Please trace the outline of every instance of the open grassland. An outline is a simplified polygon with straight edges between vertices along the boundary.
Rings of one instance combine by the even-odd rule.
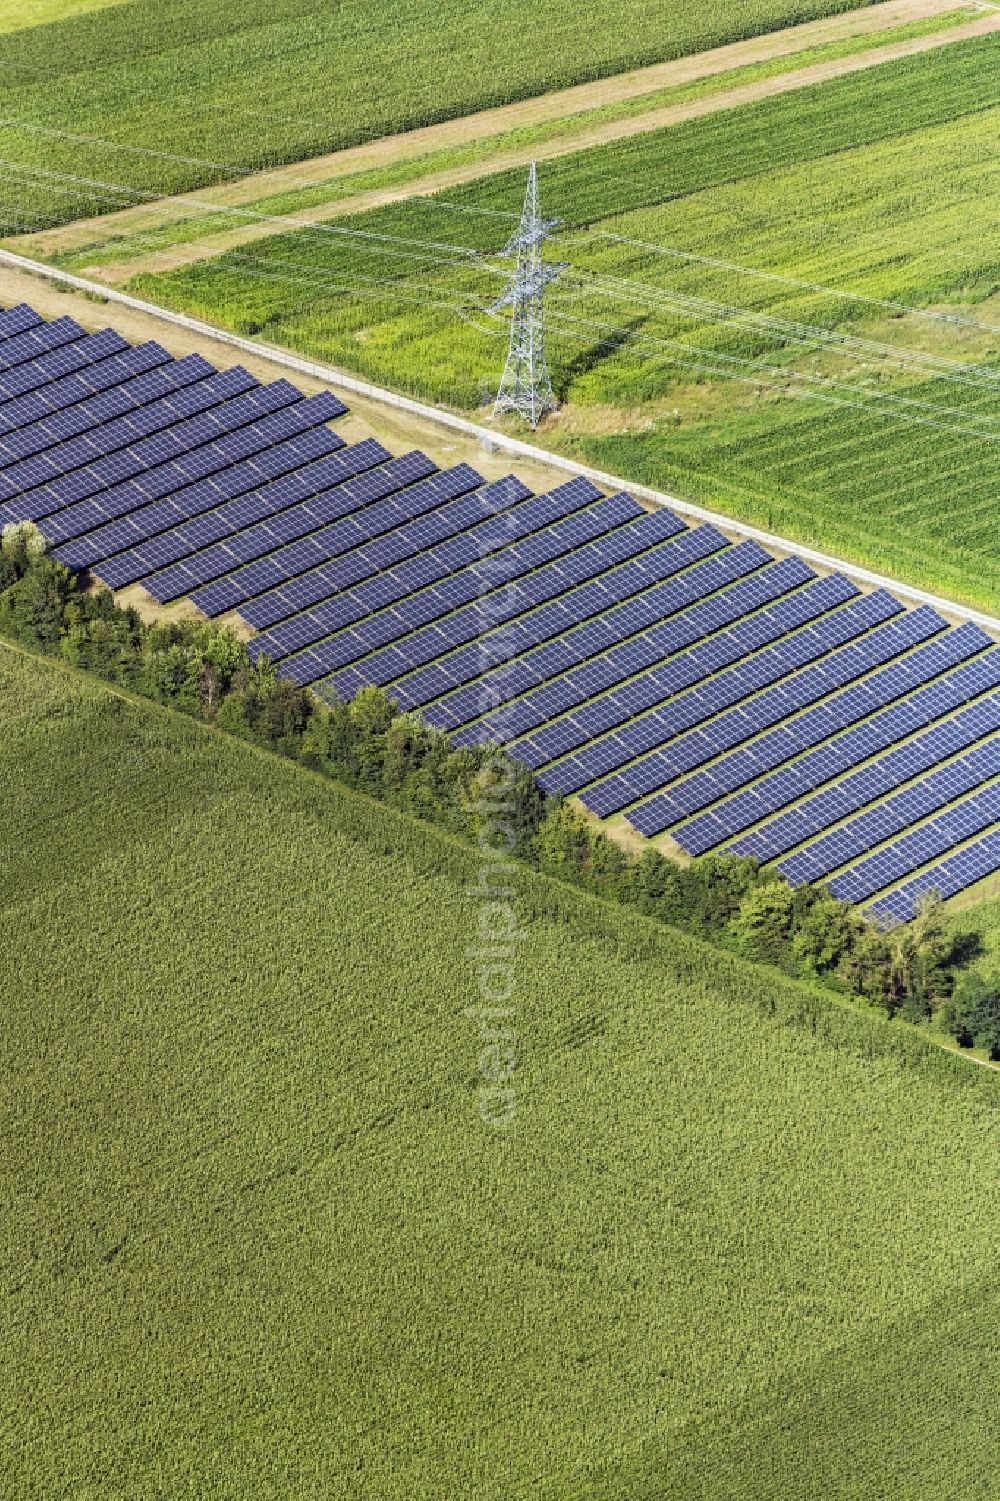
[[[656,0],[593,7],[583,15],[573,0],[513,0],[500,15],[480,0],[407,0],[379,7],[353,0],[333,6],[318,0],[241,0],[232,6],[204,0],[130,0],[0,36],[0,75],[4,80],[0,151],[6,162],[3,200],[8,229],[68,220],[112,207],[98,183],[117,182],[125,190],[159,193],[214,183],[255,168],[293,161],[365,140],[818,17],[856,8],[866,0],[706,0],[696,6],[664,6]],[[29,18],[45,20],[50,8],[44,5]]]
[[[1000,558],[993,543],[1000,423],[994,295],[997,191],[995,81],[1000,42],[984,37],[803,91],[552,161],[542,173],[543,208],[565,220],[549,254],[571,264],[549,294],[555,383],[565,406],[540,435],[554,447],[968,602],[997,610]],[[417,200],[275,238],[178,271],[135,279],[140,292],[281,344],[316,353],[377,380],[469,410],[485,404],[502,365],[506,324],[482,311],[503,284],[494,252],[508,233],[524,184],[519,172],[493,175],[436,199]]]
[[[865,1015],[523,872],[514,898],[525,937],[516,965],[517,1113],[505,1131],[487,1130],[477,1113],[476,981],[467,952],[477,930],[476,855],[444,837],[183,719],[130,703],[59,669],[0,649],[0,783],[5,807],[0,986],[5,999],[2,1264],[5,1302],[0,1495],[64,1498],[439,1498],[626,1501],[809,1501],[850,1490],[857,1501],[986,1501],[996,1476],[998,1080]]]

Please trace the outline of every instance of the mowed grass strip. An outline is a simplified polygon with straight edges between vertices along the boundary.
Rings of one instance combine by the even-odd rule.
[[[0,651],[0,713],[17,728],[1,742],[6,861],[0,982],[5,999],[2,1276],[6,1302],[1,1468],[12,1495],[237,1498],[596,1497],[812,1501],[850,1472],[857,1498],[985,1496],[998,1460],[995,1412],[997,1081],[885,1023],[524,872],[514,898],[525,937],[515,964],[516,1116],[503,1133],[480,1120],[476,974],[466,953],[477,932],[476,853],[437,833],[207,729],[6,649]],[[80,812],[66,817],[69,775]]]
[[[1000,39],[989,37],[549,163],[542,174],[543,208],[566,222],[550,253],[572,265],[549,292],[550,352],[563,409],[539,433],[550,446],[995,613],[999,605],[1000,561],[991,540],[1000,423],[991,195],[997,174],[995,81]],[[375,380],[468,410],[484,410],[502,368],[506,324],[479,311],[503,282],[486,270],[441,263],[441,254],[315,230],[282,236],[170,274],[134,279],[143,294],[360,371]],[[523,189],[523,173],[489,176],[446,197],[397,205],[331,225],[489,252],[500,246]],[[749,314],[830,330],[842,342],[833,349],[803,333],[745,326]],[[958,380],[943,379],[908,357],[908,350],[955,362]],[[857,337],[899,349],[884,358],[849,342]],[[739,324],[705,309],[705,301],[738,311]],[[981,319],[977,329],[952,318]]]

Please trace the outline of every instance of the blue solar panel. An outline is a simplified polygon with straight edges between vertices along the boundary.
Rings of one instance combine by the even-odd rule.
[[[978,627],[966,624],[924,644],[902,661],[894,662],[822,703],[810,687],[795,707],[817,704],[798,716],[790,726],[779,725],[746,749],[724,757],[712,767],[652,799],[628,815],[628,821],[641,832],[658,833],[824,741],[865,720],[878,725],[878,711],[897,700],[906,699],[913,690],[981,652],[991,641]],[[905,641],[912,642],[914,630],[932,628],[938,618],[924,607],[884,627],[867,638],[871,648],[894,655],[899,650],[900,628],[906,626]],[[665,768],[658,785],[662,786],[690,767],[683,765],[675,769]],[[846,651],[836,654],[849,667],[853,666]],[[912,723],[904,702],[902,724]],[[766,706],[759,727],[766,728]],[[818,755],[839,743],[835,740]]]
[[[230,479],[236,473],[240,490],[264,483],[271,473],[294,469],[304,460],[303,440],[313,438],[313,454],[324,455],[344,446],[342,440],[322,425],[311,435],[318,414],[310,409],[310,401],[301,401],[251,422],[240,433],[239,458],[226,438],[205,445],[198,453],[200,461],[193,473],[191,462],[177,461],[173,470],[182,480],[167,497],[130,510],[126,515],[113,519],[56,549],[55,555],[71,567],[90,567],[130,548],[130,568],[124,561],[118,575],[123,582],[134,582],[170,559],[166,550],[152,539],[180,523],[217,505],[225,497],[218,481],[220,473]],[[257,454],[269,456],[268,469],[262,469]]]
[[[933,818],[897,838],[885,848],[878,850],[832,879],[828,884],[833,895],[842,900],[860,903],[967,840],[981,834],[1000,819],[1000,786],[994,786],[975,793],[953,804]],[[920,813],[912,809],[911,818],[920,817]],[[994,747],[994,772],[996,768],[996,756]]]
[[[456,558],[475,558],[480,548],[488,552],[488,539],[497,532],[490,514],[498,511],[498,499],[502,489],[504,506],[522,497],[516,481],[501,481],[482,492],[483,508],[476,519],[481,524],[449,539],[446,547],[435,548],[385,575],[370,579],[363,589],[354,589],[317,607],[305,620],[294,620],[270,633],[282,652],[326,635],[338,626],[361,621],[392,603],[401,606],[394,614],[383,618],[388,621],[409,620],[414,626],[423,624],[484,590],[494,581],[480,573],[453,568]],[[507,522],[511,529],[522,534],[541,516],[540,497],[506,510]],[[367,556],[359,568],[354,554],[340,574],[343,585],[350,586],[359,573],[366,579],[373,571]],[[381,625],[377,622],[361,631],[380,631]],[[424,585],[437,584],[435,589],[424,589]]]
[[[106,329],[48,352],[0,374],[0,403],[6,403],[34,389],[44,387],[61,378],[81,371],[114,355],[126,353],[130,347],[124,339],[112,330]]]
[[[42,317],[26,304],[21,303],[9,309],[0,310],[0,340],[5,340],[16,334],[23,332],[42,323]]]
[[[337,523],[330,525],[334,518],[343,516],[346,502],[343,496],[334,491],[292,508],[278,517],[249,528],[209,549],[197,558],[199,581],[205,584],[235,570],[252,561],[266,557],[275,566],[283,568],[290,574],[328,556]],[[432,476],[425,484],[441,479],[446,487],[461,488],[477,481],[479,477],[465,465],[460,472],[450,470],[448,476]],[[384,488],[393,472],[389,470],[379,477]],[[375,507],[370,506],[364,512],[365,519]]]
[[[243,394],[252,392],[258,383],[245,372],[219,372],[173,392],[143,408],[141,414],[128,414],[99,429],[93,439],[84,434],[48,454],[48,464],[63,466],[57,478],[0,505],[0,525],[9,520],[42,520],[80,500],[110,488],[179,455],[219,434],[219,424],[204,422],[213,406],[230,411],[239,423],[250,419],[256,410]],[[46,535],[60,541],[80,533],[66,529],[67,517],[43,528]],[[0,476],[0,494],[8,493],[19,482],[12,469]],[[142,423],[162,420],[163,431],[143,437],[136,418]],[[186,420],[179,420],[181,403],[189,414]],[[103,511],[103,520],[116,512]]]
[[[924,606],[868,634],[782,684],[757,693],[750,705],[728,711],[710,726],[680,737],[668,750],[644,758],[606,788],[593,788],[584,794],[584,802],[594,811],[614,803],[620,808],[661,787],[664,783],[728,751],[763,729],[778,725],[765,749],[755,746],[751,754],[741,750],[732,786],[743,784],[765,768],[759,763],[762,754],[779,754],[775,765],[881,707],[878,691],[892,684],[897,696],[982,647],[983,633],[977,631],[975,643],[949,636],[945,643],[924,648],[887,675],[877,674],[827,703],[821,702],[835,689],[856,679],[945,628],[942,619]],[[851,622],[872,624],[889,605],[899,606],[882,593],[863,597],[826,618],[825,629],[815,633],[827,643],[833,622],[843,615],[836,634],[841,638]],[[817,705],[787,728],[779,722],[811,704]]]
[[[333,685],[338,694],[350,696],[363,684],[384,683],[483,633],[484,623],[495,624],[566,591],[576,581],[603,571],[606,566],[594,542],[616,527],[627,525],[644,513],[626,496],[611,496],[525,539],[521,546],[507,547],[499,556],[448,575],[441,583],[407,597],[389,610],[377,612],[308,653],[309,661],[300,668],[296,658],[288,667],[289,675],[301,682],[359,661],[359,665],[338,673]],[[569,568],[560,564],[568,556]]]
[[[482,476],[466,464],[435,474],[429,460],[421,455],[416,472],[412,467],[402,475],[403,481],[426,475],[422,482],[404,490],[397,484],[386,490],[386,475],[373,475],[368,485],[358,492],[358,498],[369,501],[361,511],[355,505],[347,512],[340,497],[332,497],[328,507],[313,501],[282,518],[281,534],[263,534],[258,545],[248,536],[243,553],[237,557],[219,552],[217,572],[205,577],[218,577],[249,561],[273,553],[273,563],[285,579],[293,580],[368,540],[394,528],[410,514],[420,514],[482,484]],[[272,614],[279,608],[289,615],[296,608],[288,588],[267,594]],[[325,583],[320,585],[320,598],[329,591]],[[290,545],[308,537],[298,548]],[[250,605],[244,613],[247,617],[254,612]],[[299,590],[309,587],[308,582],[299,585]]]
[[[230,563],[245,547],[243,527],[254,533],[255,525],[269,518],[273,547],[279,547],[298,526],[285,525],[288,514],[299,511],[302,496],[313,495],[317,526],[328,517],[323,497],[338,484],[390,460],[389,452],[374,440],[369,439],[313,462],[296,467],[290,462],[290,472],[250,493],[242,493],[241,471],[253,472],[253,465],[239,466],[210,482],[225,500],[215,510],[172,529],[161,539],[162,570],[145,580],[145,588],[161,603],[197,589],[218,577],[218,562],[210,544],[229,537]],[[201,604],[208,614],[221,613],[207,601]],[[286,447],[293,452],[302,445],[294,439]],[[317,430],[328,439],[332,436],[324,429]]]
[[[0,371],[6,371],[45,352],[84,337],[85,330],[70,317],[64,317],[49,323],[40,323],[0,341]]]
[[[531,497],[531,491],[512,475],[492,485],[443,501],[430,488],[418,515],[413,513],[414,491],[409,491],[395,503],[397,509],[396,524],[358,546],[337,564],[336,575],[341,590],[394,567],[519,501]],[[330,595],[327,568],[312,580],[305,580],[293,591],[284,586],[255,598],[241,611],[245,619],[262,631]],[[387,521],[394,519],[389,511]]]
[[[634,649],[659,656],[664,633],[672,630],[678,639],[697,629],[687,618],[664,622],[694,600],[763,566],[769,556],[752,541],[727,550],[724,538],[713,527],[701,527],[629,560],[605,579],[586,585],[452,655],[440,666],[447,668],[447,686],[469,684],[426,711],[426,718],[438,728],[453,729],[486,713],[485,719],[456,737],[456,743],[484,740],[507,741],[591,696],[595,681],[604,686],[617,678]],[[436,668],[427,668],[393,686],[393,695],[403,707],[413,707],[437,694]],[[493,663],[503,664],[480,676]]]
[[[486,560],[503,551],[513,539],[525,537],[592,504],[601,494],[589,481],[571,481],[543,495],[521,499],[507,481],[501,481],[482,493],[499,512],[392,569],[385,581],[375,580],[342,589],[341,580],[349,581],[356,573],[349,558],[318,572],[317,583],[326,583],[327,601],[306,614],[282,624],[258,638],[253,645],[276,661],[311,643],[320,641],[338,628],[360,620],[395,599],[401,599],[428,584],[444,579],[474,560]]]
[[[98,428],[113,416],[136,409],[146,398],[144,387],[148,384],[133,361],[123,354],[104,360],[106,380],[101,391],[89,391],[80,371],[75,378],[73,400],[65,405],[43,411],[36,419],[0,435],[0,463],[11,480],[12,489],[8,493],[18,494],[35,480],[22,477],[25,467],[20,463],[88,430]],[[169,376],[169,368],[155,368],[153,346],[149,346],[151,352],[145,369],[154,371],[153,378],[162,395],[175,388]],[[52,465],[53,472],[63,472],[65,464]],[[45,477],[45,467],[40,472]]]
[[[994,652],[975,659],[892,707],[730,798],[678,830],[674,836],[690,854],[701,853],[771,814],[779,814],[733,845],[733,852],[763,861],[774,859],[818,832],[1000,728],[1000,699],[993,697],[974,704],[936,725],[934,721],[1000,685],[1000,653]],[[809,797],[813,789],[854,766],[861,769]],[[900,746],[895,743],[930,723],[934,727]],[[806,801],[782,814],[777,811],[804,796]]]
[[[866,809],[796,854],[781,862],[778,867],[793,886],[824,879],[834,870],[861,856],[1000,774],[1000,742],[994,739],[976,746],[969,752],[925,775],[893,796]]]
[[[872,904],[869,911],[882,927],[890,927],[913,918],[920,898],[929,891],[936,891],[946,899],[1000,870],[1000,829],[920,872],[914,879]]]
[[[663,741],[665,727],[672,737],[785,676],[795,665],[814,660],[828,649],[814,628],[782,640],[791,628],[823,621],[829,610],[857,596],[857,589],[839,574],[819,579],[764,610],[742,618],[722,634],[714,635],[679,656],[669,656],[655,665],[638,680],[631,673],[638,659],[623,664],[624,686],[600,698],[586,722],[577,717],[549,724],[530,737],[522,748],[527,763],[539,768],[561,755],[629,722],[612,746],[596,745],[574,758],[573,767],[582,777],[577,786],[585,785],[595,764],[612,768]],[[838,636],[845,641],[890,612],[886,604],[874,609],[859,599],[838,626]],[[614,747],[623,752],[617,760],[604,758]],[[555,735],[559,736],[559,750],[553,749]],[[669,709],[657,707],[670,698]]]
[[[114,389],[129,381],[138,391],[141,374],[159,368],[162,379],[167,382],[157,394],[163,394],[188,380],[200,379],[211,372],[211,367],[197,355],[175,362],[156,344],[151,342],[127,351],[0,404],[0,433],[11,435],[42,419],[46,420],[60,436],[72,436],[76,430],[74,413],[78,405],[93,400],[110,402],[108,416],[120,415],[114,406]]]

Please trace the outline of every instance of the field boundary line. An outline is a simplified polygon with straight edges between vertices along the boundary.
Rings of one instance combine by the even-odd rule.
[[[220,328],[215,325],[1,248],[0,262],[24,272],[77,289],[105,303],[115,303],[235,349],[469,436],[489,451],[497,450],[585,478],[610,491],[626,491],[651,503],[744,538],[754,539],[770,550],[794,554],[826,571],[839,572],[868,588],[884,588],[910,603],[929,605],[947,615],[974,622],[1000,639],[1000,620],[985,613],[735,519],[664,492],[609,473],[474,422],[449,411],[350,376],[336,368]]]

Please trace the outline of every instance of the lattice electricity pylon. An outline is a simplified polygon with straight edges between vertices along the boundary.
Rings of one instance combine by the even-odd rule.
[[[536,164],[532,162],[519,228],[499,253],[505,256],[517,255],[516,271],[505,293],[488,310],[495,313],[507,306],[513,307],[507,360],[493,410],[493,416],[510,409],[517,412],[535,429],[543,414],[556,406],[545,352],[543,291],[565,268],[566,263],[543,264],[541,250],[544,241],[561,220],[541,218],[539,211]]]

